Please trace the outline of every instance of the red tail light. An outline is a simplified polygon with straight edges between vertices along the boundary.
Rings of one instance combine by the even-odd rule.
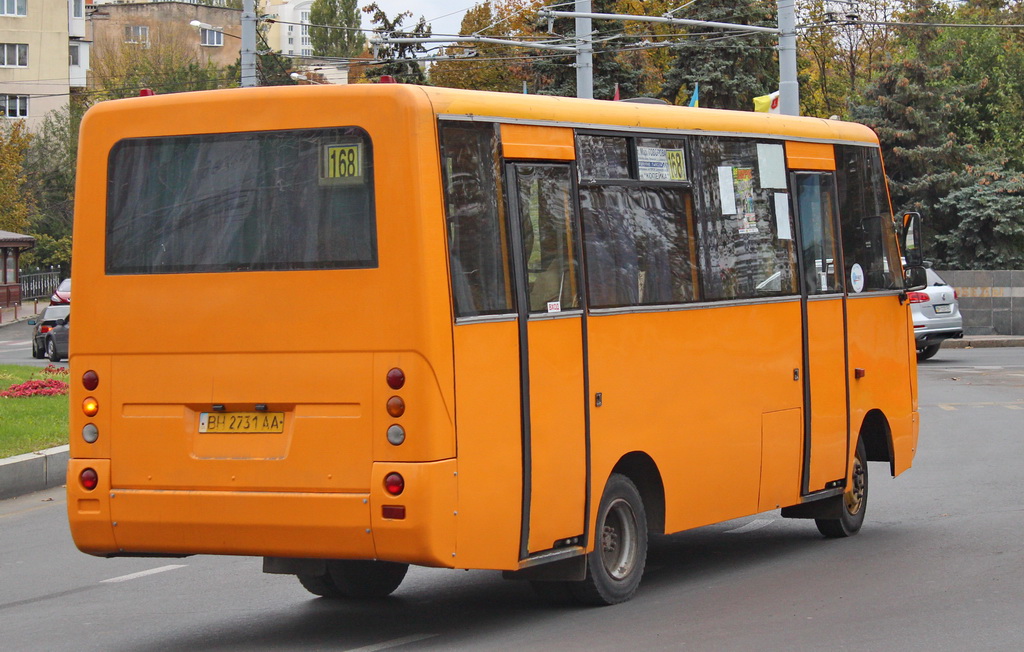
[[[90,468],[85,468],[80,474],[80,482],[83,488],[90,491],[94,489],[98,486],[98,475],[94,469]]]
[[[388,386],[395,390],[401,389],[404,385],[406,379],[403,371],[398,368],[393,368],[388,371],[386,378]]]
[[[930,299],[929,295],[925,293],[921,292],[909,292],[908,295],[909,301],[911,304],[918,303],[927,303]]]
[[[46,333],[51,331],[53,327],[49,326],[41,326],[40,329],[40,333]]]
[[[83,386],[90,391],[95,390],[98,386],[99,381],[98,374],[93,370],[88,370],[83,374],[82,379]]]
[[[385,490],[390,494],[394,496],[400,495],[404,490],[404,479],[399,473],[390,473],[385,477],[384,482]]]

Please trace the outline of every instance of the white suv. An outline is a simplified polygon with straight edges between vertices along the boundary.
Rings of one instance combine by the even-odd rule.
[[[962,317],[960,313],[956,291],[950,286],[930,268],[926,268],[927,286],[921,290],[908,292],[915,332],[918,360],[927,360],[937,353],[944,339],[963,337]]]

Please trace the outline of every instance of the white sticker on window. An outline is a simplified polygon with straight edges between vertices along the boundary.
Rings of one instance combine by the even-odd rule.
[[[547,303],[547,312],[551,313],[554,312],[561,312],[560,301],[551,301]]]
[[[850,277],[851,286],[855,293],[860,293],[863,291],[865,283],[865,276],[862,268],[859,264],[855,263],[851,266]]]
[[[730,166],[718,166],[718,173],[720,200],[723,215],[733,215],[737,213],[735,192],[733,184],[733,168]]]
[[[758,143],[757,148],[759,181],[761,189],[787,189],[784,149],[782,145]]]
[[[777,237],[780,240],[792,240],[792,234],[791,230],[788,197],[788,193],[774,193],[774,200],[776,221]]]

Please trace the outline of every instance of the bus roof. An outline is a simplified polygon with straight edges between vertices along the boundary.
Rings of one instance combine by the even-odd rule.
[[[877,145],[879,140],[872,130],[860,124],[819,118],[642,103],[479,91],[397,84],[353,84],[349,85],[314,85],[224,89],[132,98],[99,103],[88,112],[95,117],[109,113],[132,112],[142,108],[184,110],[225,110],[246,105],[298,100],[356,102],[370,101],[376,98],[407,104],[410,109],[430,111],[439,116],[490,121],[616,129],[624,127],[641,130],[725,134],[759,134],[828,142],[852,142]],[[249,123],[244,114],[234,114],[245,123]],[[249,124],[239,124],[239,130],[248,130]]]

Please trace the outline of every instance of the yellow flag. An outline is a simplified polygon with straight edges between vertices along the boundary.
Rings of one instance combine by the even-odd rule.
[[[779,92],[776,91],[768,95],[756,97],[753,99],[754,107],[754,111],[758,112],[775,113],[779,113]]]

